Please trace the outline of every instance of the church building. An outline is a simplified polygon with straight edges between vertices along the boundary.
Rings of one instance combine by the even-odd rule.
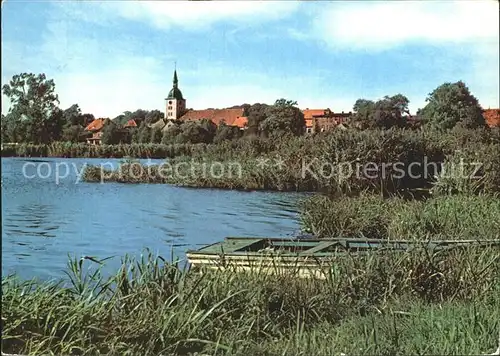
[[[180,118],[184,114],[186,110],[186,101],[183,97],[181,90],[178,87],[178,79],[176,70],[174,70],[173,86],[168,95],[166,99],[166,104],[165,119],[170,120],[176,120]]]
[[[178,83],[178,76],[176,71],[174,69],[173,86],[165,100],[166,106],[164,119],[168,122],[177,120],[184,121],[198,121],[204,119],[209,119],[217,125],[224,123],[230,126],[236,126],[242,129],[246,128],[247,123],[247,119],[244,115],[244,111],[242,108],[220,109],[191,110],[186,109],[186,102],[180,89]]]

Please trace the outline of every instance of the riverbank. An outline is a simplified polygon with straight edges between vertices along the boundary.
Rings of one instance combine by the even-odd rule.
[[[313,354],[352,355],[395,354],[483,354],[493,352],[497,347],[500,324],[500,249],[494,246],[485,248],[473,247],[436,252],[419,250],[399,253],[383,252],[374,254],[339,256],[333,262],[326,280],[297,278],[292,272],[272,275],[261,273],[206,272],[199,274],[147,253],[142,260],[125,257],[120,268],[109,278],[100,276],[101,264],[88,258],[70,260],[67,271],[71,284],[65,286],[63,279],[45,283],[20,281],[14,276],[2,278],[2,347],[5,352],[28,354],[146,354],[309,355]],[[87,167],[84,177],[87,182],[166,183],[197,187],[235,189],[306,190],[327,193],[308,197],[300,204],[302,228],[320,237],[364,237],[384,239],[445,239],[472,240],[499,239],[500,223],[500,161],[496,136],[491,132],[474,131],[436,135],[420,132],[390,131],[340,133],[271,141],[260,139],[212,145],[186,155],[173,157],[164,166],[171,174],[164,174],[159,165],[149,167],[127,160],[119,170],[107,170],[103,166]],[[381,176],[381,170],[370,176],[319,174],[326,161],[337,167],[344,162],[374,162],[378,168],[389,162],[402,162],[407,174],[396,179],[392,165],[388,169],[389,176]],[[482,166],[467,165],[461,173],[443,174],[442,168],[417,178],[408,175],[425,172],[423,166],[410,172],[410,164],[423,161],[427,157],[442,163],[479,162]],[[218,161],[218,168],[231,166],[233,176],[215,177],[210,170]],[[227,201],[211,197],[204,202],[214,209],[223,209]],[[319,159],[310,165],[305,176],[299,175],[302,160]],[[164,197],[147,202],[156,211]],[[147,190],[167,187],[136,185]],[[129,198],[130,205],[142,198]],[[255,219],[246,205],[251,222]],[[87,183],[86,188],[102,186]],[[179,210],[192,221],[193,216]],[[199,220],[208,221],[202,214]],[[116,231],[124,228],[121,222]]]
[[[396,197],[384,199],[376,195],[365,195],[358,197],[350,197],[332,198],[321,195],[315,195],[301,201],[301,222],[304,229],[320,238],[335,237],[343,236],[364,238],[398,240],[491,240],[500,239],[500,198],[495,195],[480,195],[456,194],[454,195],[443,195],[427,199],[423,201],[403,199]]]
[[[1,157],[46,157],[69,158],[118,158],[129,157],[146,159],[150,158],[154,159],[175,157],[181,155],[190,155],[194,152],[204,150],[206,145],[202,144],[174,144],[170,145],[154,144],[128,144],[106,145],[92,145],[83,143],[59,142],[55,142],[50,144],[38,145],[22,143],[18,144],[2,144]]]
[[[2,347],[4,352],[30,354],[152,354],[187,354],[192,353],[245,355],[252,354],[280,355],[339,354],[357,355],[390,354],[482,354],[496,349],[500,322],[500,255],[497,247],[484,249],[454,250],[432,254],[421,252],[340,257],[326,280],[301,279],[287,274],[275,275],[227,272],[196,274],[148,254],[140,261],[125,258],[121,269],[110,279],[99,279],[98,264],[88,260],[71,260],[68,271],[73,284],[66,286],[56,283],[20,282],[11,277],[2,279]],[[87,272],[90,263],[93,268]]]
[[[454,132],[443,134],[398,130],[386,131],[368,130],[348,132],[340,131],[312,137],[284,138],[271,143],[267,140],[259,139],[216,145],[210,145],[201,150],[192,151],[190,155],[175,156],[161,166],[151,167],[142,166],[132,161],[124,162],[122,167],[114,171],[101,166],[87,166],[83,180],[91,182],[154,183],[165,183],[188,187],[232,189],[319,192],[335,195],[355,195],[366,192],[388,195],[427,196],[434,193],[469,192],[473,194],[500,192],[500,154],[500,136],[496,133],[485,130]]]

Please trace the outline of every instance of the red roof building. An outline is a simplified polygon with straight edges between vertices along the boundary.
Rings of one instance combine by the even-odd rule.
[[[87,131],[92,131],[92,132],[101,130],[103,128],[105,119],[99,118],[100,119],[96,119],[89,124],[85,129]]]
[[[306,109],[301,112],[303,112],[306,126],[306,133],[314,133],[317,129],[321,132],[326,131],[333,129],[339,125],[346,122],[351,117],[351,113],[335,113],[328,109]]]
[[[493,127],[500,127],[500,109],[485,109],[487,110],[483,110],[483,116],[488,126]]]
[[[190,110],[180,117],[180,121],[196,121],[204,119],[210,120],[218,126],[222,123],[231,126],[237,126],[241,128],[246,127],[247,119],[244,115],[244,109],[240,108],[234,109],[216,109],[194,110]]]
[[[126,124],[125,123],[124,128],[135,127],[137,127],[138,126],[135,120],[133,119],[129,120],[128,120]]]
[[[96,145],[101,143],[102,135],[102,128],[104,127],[105,119],[99,118],[100,119],[96,119],[89,124],[85,129],[85,131],[88,131],[92,133],[92,136],[87,138],[87,143]]]

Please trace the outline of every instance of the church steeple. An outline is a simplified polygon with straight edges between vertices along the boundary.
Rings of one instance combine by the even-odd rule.
[[[178,78],[177,73],[175,68],[174,72],[173,81],[173,86],[167,98],[170,99],[174,99],[183,100],[183,98],[182,93],[178,87]]]
[[[177,73],[175,67],[173,78],[173,86],[168,95],[166,99],[166,104],[165,119],[175,120],[182,116],[185,112],[186,108],[186,101],[183,97],[181,90],[178,87],[178,78]]]
[[[173,87],[176,88],[178,87],[178,79],[176,69],[174,71],[173,83]]]

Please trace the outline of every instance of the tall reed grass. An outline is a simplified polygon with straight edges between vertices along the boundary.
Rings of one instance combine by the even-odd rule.
[[[229,271],[195,273],[147,252],[139,259],[125,257],[117,274],[106,279],[99,274],[99,261],[92,263],[87,259],[71,259],[68,268],[69,280],[57,282],[20,282],[13,276],[2,278],[2,348],[4,352],[30,354],[127,355],[146,354],[150,355],[202,353],[207,354],[265,355],[348,354],[477,354],[495,349],[500,327],[500,260],[499,247],[448,250],[435,253],[424,251],[343,256],[333,262],[326,280],[296,278],[293,274],[269,274],[256,271],[237,273]]]
[[[154,144],[128,144],[106,145],[90,145],[85,143],[55,142],[47,145],[20,144],[16,145],[8,145],[2,146],[2,157],[51,157],[74,158],[121,158],[125,157],[142,158],[168,158],[180,155],[190,155],[196,152],[205,150],[206,145],[202,144],[174,144],[170,145]]]
[[[169,166],[182,167],[171,174],[160,175],[158,171],[148,172],[147,167],[136,167],[130,172],[130,162],[115,174],[88,166],[88,181],[99,181],[101,176],[106,176],[106,181],[161,183],[168,183],[192,187],[252,190],[303,191],[317,191],[335,195],[358,195],[363,192],[374,192],[382,195],[401,194],[416,195],[441,194],[451,192],[491,193],[500,191],[500,156],[494,153],[500,151],[500,143],[495,143],[494,134],[487,132],[475,132],[457,137],[450,133],[441,142],[435,133],[395,130],[391,131],[356,131],[350,132],[338,131],[312,137],[285,138],[273,141],[260,138],[248,139],[207,146],[202,150],[196,150],[184,155],[177,155],[169,161]],[[460,162],[466,167],[459,172],[442,169]],[[221,167],[225,170],[221,175],[219,169],[214,169],[215,175],[205,168],[210,166]],[[476,172],[473,163],[481,164],[481,168]],[[483,141],[473,143],[471,139],[479,139]]]
[[[456,195],[440,196],[423,201],[402,199],[395,197],[387,199],[372,195],[365,195],[354,198],[333,198],[317,195],[301,201],[301,218],[304,229],[320,237],[357,237],[391,239],[450,239],[455,240],[462,239],[479,240],[500,238],[500,199],[495,196],[482,196]]]

